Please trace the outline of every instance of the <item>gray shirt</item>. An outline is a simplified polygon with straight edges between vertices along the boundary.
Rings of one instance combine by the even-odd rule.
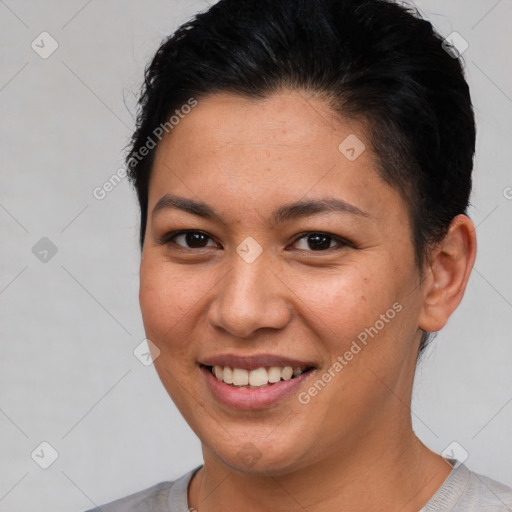
[[[470,471],[465,465],[450,458],[450,462],[454,468],[442,485],[429,501],[419,512],[512,512],[512,488],[506,486],[489,478]],[[144,490],[86,512],[194,512],[188,505],[188,485],[193,475],[199,470],[200,466],[182,476],[173,482],[163,482]]]

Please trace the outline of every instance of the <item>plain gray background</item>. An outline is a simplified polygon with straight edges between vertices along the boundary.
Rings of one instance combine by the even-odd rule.
[[[1,233],[0,302],[1,355],[0,362],[0,511],[80,511],[163,481],[173,479],[201,463],[200,444],[165,393],[152,366],[144,366],[132,353],[145,337],[138,304],[138,210],[134,193],[125,179],[100,202],[92,194],[123,165],[123,151],[134,125],[133,115],[143,69],[163,38],[193,14],[208,7],[206,1],[47,1],[0,0],[0,137],[1,161],[0,218]],[[476,225],[479,245],[477,261],[462,304],[436,339],[418,370],[412,410],[414,428],[425,444],[440,453],[455,440],[468,454],[468,467],[512,486],[512,270],[512,199],[512,142],[512,82],[510,62],[512,5],[511,0],[427,0],[415,3],[445,37],[455,30],[470,44],[464,55],[477,118],[478,136],[471,215]],[[51,49],[51,39],[38,37],[45,30],[59,44],[55,53],[44,59],[30,46],[35,39],[39,53]],[[49,443],[59,456],[47,470],[36,464],[48,462],[52,452],[42,441]],[[44,238],[48,238],[58,251],[53,254]]]

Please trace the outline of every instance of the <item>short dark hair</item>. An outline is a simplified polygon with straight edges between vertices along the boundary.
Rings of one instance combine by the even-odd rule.
[[[146,71],[140,99],[136,127],[127,157],[128,174],[136,189],[141,210],[140,245],[142,250],[147,221],[148,191],[155,147],[140,159],[139,149],[153,138],[157,127],[169,124],[169,116],[188,102],[218,92],[228,92],[251,98],[264,98],[281,89],[289,89],[321,95],[340,116],[363,120],[383,179],[401,193],[409,208],[416,261],[421,273],[429,249],[444,237],[453,218],[459,214],[467,214],[472,184],[472,173],[476,131],[469,89],[465,79],[461,59],[436,31],[415,9],[386,0],[221,0],[204,12],[197,14],[163,42]],[[420,346],[420,354],[428,343],[428,333],[424,332]]]

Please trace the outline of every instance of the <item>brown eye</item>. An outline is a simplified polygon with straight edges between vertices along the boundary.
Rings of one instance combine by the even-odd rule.
[[[323,251],[334,248],[335,246],[331,245],[333,241],[339,245],[337,246],[344,246],[348,244],[338,237],[331,235],[327,233],[317,232],[313,232],[304,235],[296,240],[295,243],[301,242],[303,247],[297,247],[301,250],[312,251]]]
[[[216,245],[214,244],[208,245],[208,241],[212,240],[210,236],[203,232],[192,230],[187,231],[183,231],[171,233],[163,238],[161,242],[163,244],[173,244],[182,247],[191,249],[211,247]],[[180,239],[181,243],[176,242]]]

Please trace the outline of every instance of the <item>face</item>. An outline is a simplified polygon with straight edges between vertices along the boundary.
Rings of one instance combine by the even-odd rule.
[[[150,182],[148,219],[140,272],[140,301],[146,335],[160,351],[154,365],[166,389],[202,443],[205,458],[242,471],[278,474],[348,455],[359,443],[381,442],[389,429],[408,425],[410,393],[420,335],[418,324],[422,301],[407,209],[400,195],[377,175],[377,162],[361,124],[339,118],[321,99],[283,90],[259,101],[228,94],[217,94],[202,98],[159,145]]]

